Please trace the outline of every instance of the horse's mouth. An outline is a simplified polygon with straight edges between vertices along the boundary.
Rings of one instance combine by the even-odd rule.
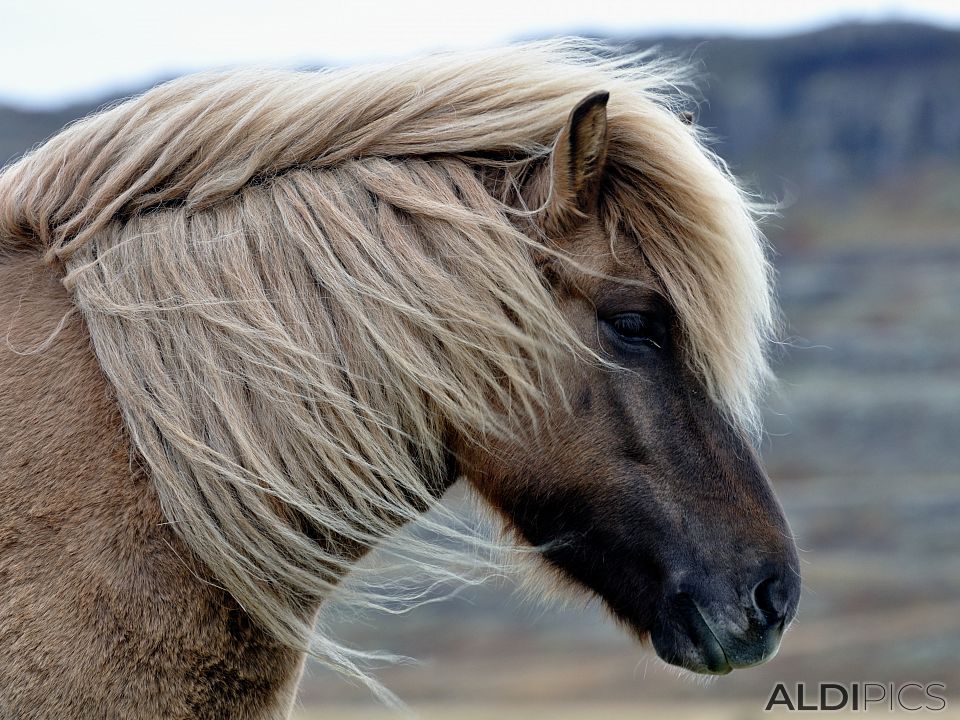
[[[670,612],[664,617],[658,619],[651,631],[651,639],[658,656],[667,663],[679,666],[691,671],[703,674],[723,675],[731,672],[733,668],[721,644],[705,620],[701,612],[689,595],[679,595],[671,605]]]
[[[774,573],[766,565],[752,570],[762,580],[745,583],[735,577],[733,581],[714,575],[695,576],[692,581],[673,580],[665,583],[655,562],[639,563],[636,556],[626,557],[594,550],[604,545],[590,542],[589,533],[566,533],[553,542],[543,545],[542,557],[566,577],[599,596],[615,618],[631,631],[642,642],[649,638],[657,654],[663,661],[698,674],[721,675],[767,662],[777,653],[784,629],[794,617],[799,596],[799,577],[795,571]],[[618,575],[614,584],[593,560],[599,554],[629,570]]]
[[[700,674],[725,675],[736,669],[752,667],[764,663],[773,657],[778,650],[783,628],[783,624],[761,631],[752,626],[739,636],[715,631],[705,614],[689,595],[679,594],[670,604],[670,610],[659,618],[652,628],[650,635],[658,656],[666,662]]]

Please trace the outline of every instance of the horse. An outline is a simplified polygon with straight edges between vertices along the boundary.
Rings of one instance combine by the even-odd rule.
[[[0,188],[0,716],[14,718],[287,718],[308,652],[349,669],[351,659],[313,625],[319,608],[333,597],[362,606],[371,599],[345,581],[369,551],[437,509],[447,489],[460,479],[504,522],[501,543],[532,559],[545,583],[600,598],[615,618],[666,662],[696,673],[723,674],[769,660],[796,611],[800,586],[796,545],[755,450],[777,316],[759,206],[737,182],[684,111],[677,71],[667,62],[559,41],[427,56],[394,64],[312,72],[236,70],[183,77],[73,124],[2,172]],[[423,537],[409,541],[429,556],[440,545]]]

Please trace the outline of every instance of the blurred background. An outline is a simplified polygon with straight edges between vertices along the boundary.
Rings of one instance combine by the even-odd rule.
[[[760,194],[784,204],[781,216],[768,224],[788,331],[777,369],[783,382],[771,405],[762,453],[803,551],[804,592],[798,619],[773,662],[705,684],[680,677],[627,637],[593,604],[552,610],[518,598],[508,581],[464,590],[456,598],[399,616],[350,618],[334,624],[337,637],[350,646],[409,654],[421,663],[384,668],[378,676],[425,718],[504,718],[761,717],[775,682],[943,682],[951,704],[940,716],[960,716],[960,5],[949,2],[893,3],[871,2],[741,3],[511,3],[493,0],[462,7],[428,1],[404,3],[165,2],[150,7],[100,1],[71,4],[4,1],[0,53],[0,163],[10,162],[69,122],[104,105],[189,70],[252,64],[318,67],[405,56],[439,48],[470,47],[565,34],[605,38],[625,50],[655,46],[692,64],[700,77],[696,121],[714,132],[716,151]],[[318,666],[310,666],[301,688],[298,718],[371,718],[386,716],[365,690]]]

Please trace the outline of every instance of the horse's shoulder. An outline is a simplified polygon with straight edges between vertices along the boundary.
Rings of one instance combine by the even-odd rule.
[[[0,257],[0,716],[47,717],[241,717],[229,703],[242,701],[261,710],[277,703],[277,687],[292,686],[299,669],[299,656],[264,639],[225,593],[199,577],[203,569],[166,522],[149,478],[133,455],[107,381],[100,368],[83,320],[55,273],[32,255]],[[252,687],[250,677],[261,678],[259,687]]]

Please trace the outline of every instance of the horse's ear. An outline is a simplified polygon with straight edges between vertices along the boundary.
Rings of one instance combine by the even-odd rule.
[[[565,125],[559,135],[551,155],[552,193],[546,212],[546,220],[553,230],[560,230],[589,214],[596,209],[607,153],[608,140],[606,108],[610,93],[600,90],[591,94],[578,103],[571,112]]]

